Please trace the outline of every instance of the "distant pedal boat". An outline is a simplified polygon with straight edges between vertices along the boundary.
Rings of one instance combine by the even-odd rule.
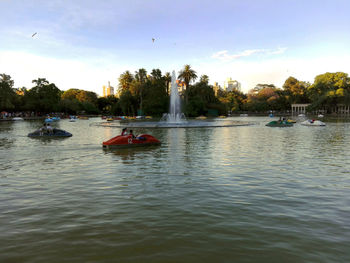
[[[267,122],[266,126],[271,127],[292,127],[293,125],[293,123],[286,121],[272,121],[268,123]]]
[[[78,116],[72,115],[71,114],[69,121],[70,122],[76,122],[78,118],[76,117]]]
[[[72,134],[64,130],[54,128],[52,131],[53,132],[45,131],[41,131],[40,129],[28,134],[28,137],[37,138],[50,138],[67,137],[71,137],[72,135]]]
[[[308,126],[325,126],[327,125],[323,122],[319,120],[308,120],[301,122],[301,125]]]

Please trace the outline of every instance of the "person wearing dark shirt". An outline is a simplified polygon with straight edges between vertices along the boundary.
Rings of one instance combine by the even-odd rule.
[[[129,135],[132,135],[132,138],[135,138],[135,135],[133,134],[133,130],[130,130]]]

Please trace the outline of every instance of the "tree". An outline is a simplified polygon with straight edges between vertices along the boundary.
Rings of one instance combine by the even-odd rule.
[[[57,88],[55,84],[51,83],[44,78],[39,78],[36,80],[31,81],[36,84],[36,85],[25,94],[26,107],[28,110],[32,110],[44,112],[51,112],[59,110],[59,104],[61,97],[62,92]]]
[[[347,97],[350,92],[350,79],[347,73],[340,72],[332,73],[327,72],[323,74],[316,76],[313,84],[307,90],[312,102],[310,109],[316,110],[322,107],[329,109],[338,104],[342,103],[347,104]]]
[[[114,114],[113,109],[115,109],[117,102],[118,104],[118,99],[114,96],[112,95],[110,95],[106,97],[99,97],[97,101],[98,108],[102,113],[107,114]]]
[[[80,103],[75,99],[66,99],[62,98],[59,103],[60,110],[66,113],[71,114],[76,114],[81,108]]]
[[[16,98],[16,94],[13,88],[14,82],[9,75],[4,74],[0,74],[0,109],[3,110],[7,110],[12,109],[15,107],[14,102]]]
[[[206,84],[207,86],[209,82],[209,77],[206,75],[202,75],[200,78],[200,82],[202,82]]]
[[[41,88],[49,84],[48,80],[45,79],[47,78],[39,78],[36,80],[32,80],[32,83],[34,83],[37,85],[34,87]]]
[[[143,109],[143,91],[145,84],[146,79],[147,81],[147,71],[143,68],[142,68],[135,72],[135,78],[136,82],[134,86],[135,90],[135,92],[139,98],[140,108],[141,113]]]
[[[160,116],[165,112],[167,111],[168,106],[169,102],[168,95],[166,92],[166,87],[165,83],[164,78],[160,78],[162,79],[149,81],[146,84],[144,98],[144,105],[143,109],[146,115],[155,115]]]
[[[336,90],[340,88],[343,88],[349,90],[350,86],[350,80],[347,73],[340,72],[332,73],[328,73],[327,71],[327,73],[319,75],[316,76],[314,82],[308,89],[319,94],[325,93],[331,90]]]
[[[11,88],[13,88],[14,84],[14,82],[11,78],[11,76],[3,73],[4,74],[0,74],[0,82],[3,83],[7,83],[7,85]]]
[[[162,78],[162,74],[160,69],[153,69],[151,73],[152,79],[154,81],[160,80]]]
[[[95,104],[92,103],[88,101],[85,101],[81,103],[81,107],[84,112],[90,114],[96,114],[98,113],[98,109]]]
[[[261,84],[260,86],[266,87],[260,90],[256,93],[255,89],[249,91],[247,101],[245,107],[246,110],[259,112],[263,111],[274,110],[285,110],[289,107],[287,102],[286,104],[285,96],[283,95],[283,91],[277,88],[273,85],[269,85]]]
[[[221,114],[226,112],[225,111],[224,107],[221,103],[215,96],[215,93],[212,87],[207,84],[207,81],[204,80],[194,84],[189,91],[188,96],[188,102],[185,107],[185,113],[187,116],[210,115],[217,115],[219,111]]]
[[[120,75],[119,80],[119,87],[122,91],[125,90],[129,90],[131,88],[132,82],[134,78],[134,77],[128,70],[124,72],[124,73]]]
[[[17,110],[24,110],[25,100],[24,101],[25,95],[28,91],[25,87],[20,87],[22,88],[16,88],[12,90],[14,90],[16,94],[14,102],[14,108]]]
[[[188,95],[190,88],[190,82],[195,80],[197,77],[196,73],[192,68],[191,70],[191,66],[187,64],[187,65],[184,66],[184,69],[179,72],[179,76],[178,77],[179,79],[184,81],[186,86],[185,96],[185,100],[187,104],[188,102]]]
[[[93,92],[77,89],[70,89],[66,91],[61,95],[61,97],[62,101],[61,106],[64,111],[72,114],[76,114],[79,111],[84,111],[87,113],[92,113],[90,114],[97,113],[98,111],[98,101],[97,94]]]
[[[80,90],[78,89],[70,89],[68,90],[63,92],[62,96],[60,97],[63,99],[67,99],[72,100],[77,99],[77,95],[79,94]]]
[[[119,99],[119,104],[124,114],[124,115],[133,116],[135,115],[135,108],[136,102],[135,97],[131,94],[130,90],[124,90],[121,95]]]
[[[302,82],[293,77],[289,77],[285,82],[283,86],[283,87],[287,101],[291,104],[294,103],[308,103],[309,99],[307,95],[307,91],[308,83],[304,82]]]
[[[166,85],[166,93],[169,94],[169,88],[171,81],[171,76],[170,72],[166,72],[164,76],[164,78]]]
[[[79,90],[78,94],[76,95],[76,99],[81,102],[84,103],[84,102],[88,102],[94,105],[97,105],[97,94],[94,92],[82,90]]]
[[[234,90],[228,92],[228,91],[219,90],[218,93],[218,98],[220,102],[224,105],[225,105],[226,113],[229,112],[235,112],[242,111],[244,108],[244,103],[246,100],[247,96],[240,91],[236,89],[232,89]]]
[[[135,72],[135,77],[136,81],[142,84],[144,84],[147,78],[147,71],[143,68],[139,69],[139,70]]]

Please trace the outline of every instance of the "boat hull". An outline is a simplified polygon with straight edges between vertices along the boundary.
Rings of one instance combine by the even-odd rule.
[[[272,121],[268,123],[267,122],[266,126],[271,127],[292,127],[293,125],[294,124],[287,121],[281,121],[283,122],[276,121]]]
[[[301,125],[306,126],[325,126],[327,125],[323,122],[318,120],[309,120],[302,122]]]
[[[40,132],[40,130],[38,130],[28,134],[28,137],[35,138],[55,138],[72,137],[72,134],[66,131],[58,129],[53,129],[53,131],[54,132],[50,133],[46,131],[44,132]]]
[[[106,149],[130,148],[135,147],[141,147],[155,145],[160,145],[161,143],[159,140],[152,136],[147,134],[142,134],[133,139],[132,135],[128,135],[122,136],[121,135],[114,137],[109,140],[102,143],[103,148]]]

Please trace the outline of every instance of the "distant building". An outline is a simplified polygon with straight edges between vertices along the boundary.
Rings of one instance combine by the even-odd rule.
[[[177,88],[178,88],[178,92],[180,96],[183,94],[186,89],[186,86],[185,82],[180,80],[176,80]],[[171,93],[171,82],[170,85],[169,93]]]
[[[110,82],[108,82],[107,92],[107,96],[114,95],[114,89],[111,85],[110,87]]]
[[[236,80],[232,80],[232,78],[227,78],[227,79],[224,83],[224,90],[227,91],[231,91],[236,90],[240,91],[241,87],[241,83],[240,83]]]
[[[107,86],[103,86],[103,97],[108,97],[106,96],[114,95],[114,89],[111,85],[110,87],[110,82],[108,82],[108,86],[106,87]]]
[[[292,114],[305,114],[306,112],[307,107],[310,105],[309,103],[307,104],[291,104],[292,112]]]
[[[218,95],[218,91],[222,88],[221,87],[218,83],[219,82],[214,82],[213,89],[216,97]]]
[[[16,94],[22,96],[24,95],[24,90],[22,89],[16,89]]]

